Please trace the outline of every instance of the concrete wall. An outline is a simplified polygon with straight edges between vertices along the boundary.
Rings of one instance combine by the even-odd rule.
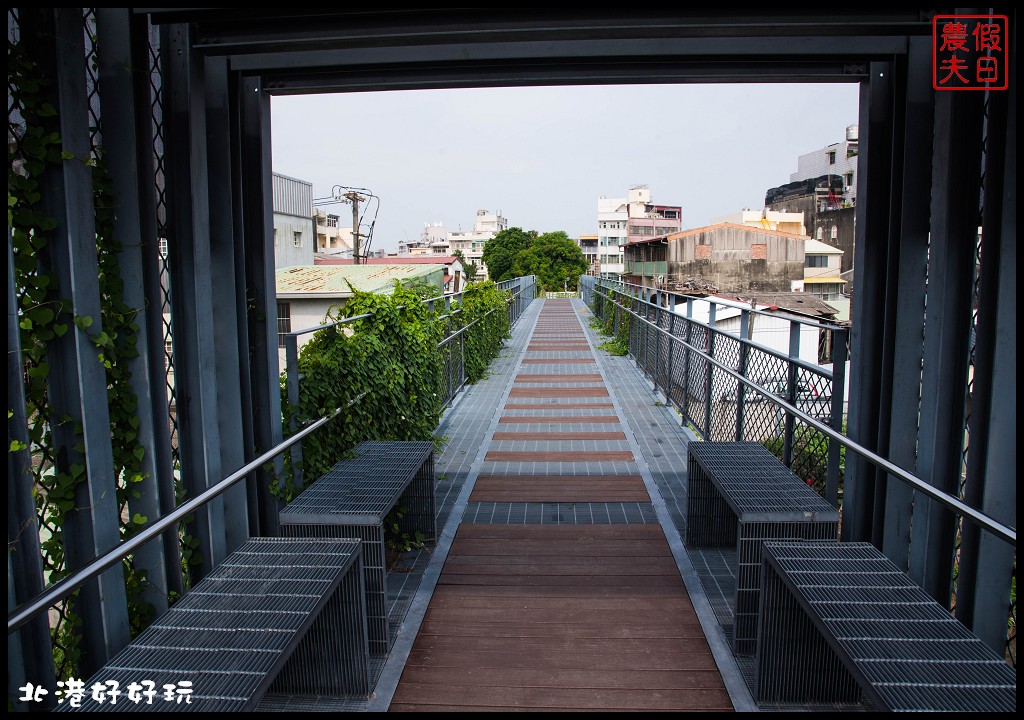
[[[285,214],[275,213],[273,217],[275,244],[275,266],[279,268],[306,265],[313,265],[314,244],[312,216],[304,218]],[[294,238],[297,232],[300,238],[300,246],[296,247]]]
[[[790,292],[792,281],[804,279],[804,240],[798,236],[790,237],[749,231],[738,228],[724,227],[671,239],[668,246],[668,275],[675,280],[697,275],[713,283],[722,291],[752,290]]]
[[[826,210],[816,213],[813,223],[814,227],[807,228],[812,238],[818,239],[817,233],[818,229],[822,230],[821,241],[844,251],[841,262],[841,273],[853,269],[853,262],[855,239],[855,207],[849,207],[832,210]],[[837,239],[831,239],[831,229],[834,225],[837,229]]]

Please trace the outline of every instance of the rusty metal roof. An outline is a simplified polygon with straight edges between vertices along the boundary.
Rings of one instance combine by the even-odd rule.
[[[424,265],[328,265],[300,266],[278,269],[276,273],[277,297],[327,297],[338,298],[349,297],[353,294],[349,284],[356,290],[367,292],[391,293],[395,280],[404,281],[426,276],[439,271],[443,273],[444,266],[440,264]]]

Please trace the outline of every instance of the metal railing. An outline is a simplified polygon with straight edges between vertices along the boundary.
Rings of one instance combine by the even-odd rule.
[[[678,315],[643,297],[643,293],[653,289],[590,278],[581,278],[583,300],[593,307],[595,298],[599,298],[598,318],[616,324],[629,318],[629,352],[670,404],[692,425],[694,420],[702,421],[706,439],[752,439],[745,433],[744,398],[750,393],[761,398],[760,402],[783,414],[783,439],[796,436],[796,422],[826,438],[829,464],[825,498],[837,506],[838,463],[832,464],[843,446],[914,489],[968,519],[994,536],[1015,546],[1016,531],[954,497],[945,493],[847,437],[841,431],[843,396],[838,392],[846,378],[832,378],[838,391],[831,397],[827,424],[810,413],[804,399],[798,397],[799,380],[810,368],[797,358],[789,358],[751,342],[742,331],[739,338],[729,335],[746,353],[761,352],[789,365],[785,368],[787,381],[785,397],[779,397],[773,390],[758,383],[741,351],[739,366],[728,365],[715,351],[715,343],[726,335],[714,327],[714,320],[706,324]],[[735,382],[737,411],[734,437],[715,437],[719,427],[712,427],[713,388],[723,387],[715,383],[715,374]],[[835,367],[845,367],[846,341],[833,343]],[[783,446],[783,462],[792,466],[794,445]],[[703,404],[703,411],[690,412],[693,396]],[[822,328],[841,330],[834,326],[798,321]],[[823,377],[830,375],[826,369],[814,370]]]
[[[340,407],[315,420],[195,497],[183,503],[171,512],[148,525],[138,533],[109,551],[95,558],[80,569],[48,587],[44,592],[10,611],[8,617],[8,634],[15,632],[36,616],[72,594],[83,585],[120,562],[147,543],[156,540],[165,532],[175,530],[181,521],[230,489],[244,479],[299,443],[345,411],[353,407],[365,396],[365,391]],[[536,293],[535,278],[529,276],[502,283],[503,289],[516,288],[508,302],[510,323],[515,323]]]
[[[452,319],[463,311],[458,306],[467,290],[441,295],[424,301],[432,313],[438,304],[444,303],[445,313],[437,317],[437,321],[445,321],[445,337],[436,345],[444,357],[445,393],[440,402],[441,409],[447,408],[466,382],[465,363],[465,339],[468,331],[484,318],[480,318],[464,326],[453,328]],[[289,433],[294,433],[298,429],[297,410],[300,398],[299,348],[298,341],[301,336],[336,327],[340,327],[353,322],[373,317],[373,312],[353,316],[315,326],[292,331],[284,334],[286,388],[289,407],[295,409],[287,419]],[[499,289],[510,293],[507,308],[510,328],[518,320],[524,308],[536,295],[536,282],[533,275],[495,283]],[[292,447],[290,456],[293,480],[298,488],[304,485],[302,465],[302,445]],[[452,303],[456,303],[456,309],[452,309]]]

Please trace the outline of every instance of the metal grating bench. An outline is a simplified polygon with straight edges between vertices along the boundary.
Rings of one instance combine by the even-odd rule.
[[[57,707],[63,711],[194,711],[233,712],[253,710],[267,690],[295,695],[362,696],[369,694],[369,656],[367,642],[360,541],[354,540],[255,538],[245,543],[85,683],[85,695],[78,709],[65,702]],[[165,685],[179,686],[183,681],[192,682],[189,703],[164,700]],[[116,703],[96,701],[90,690],[97,683],[122,693]],[[155,691],[155,697],[134,702],[125,694],[132,683]]]
[[[758,702],[859,702],[862,692],[877,711],[1016,711],[1016,671],[899,570],[897,566],[869,543],[764,542],[762,613],[756,656],[756,688]]]
[[[395,508],[405,508],[405,516],[398,521],[401,532],[420,532],[430,539],[436,538],[434,492],[433,443],[409,441],[367,441],[356,446],[356,458],[343,460],[305,489],[280,513],[281,534],[292,537],[356,537],[363,540],[364,565],[370,653],[387,655],[391,646],[386,579],[385,517]]]
[[[761,546],[762,540],[790,538],[836,540],[838,536],[838,512],[761,445],[753,442],[691,442],[688,447],[688,483],[686,541],[688,548],[719,547],[734,548],[736,553],[736,588],[733,609],[733,650],[736,655],[753,655],[756,647],[760,583]]]

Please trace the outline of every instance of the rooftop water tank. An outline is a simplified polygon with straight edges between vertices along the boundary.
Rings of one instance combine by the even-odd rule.
[[[859,133],[859,126],[855,124],[847,127],[846,130],[846,141],[858,141]]]

